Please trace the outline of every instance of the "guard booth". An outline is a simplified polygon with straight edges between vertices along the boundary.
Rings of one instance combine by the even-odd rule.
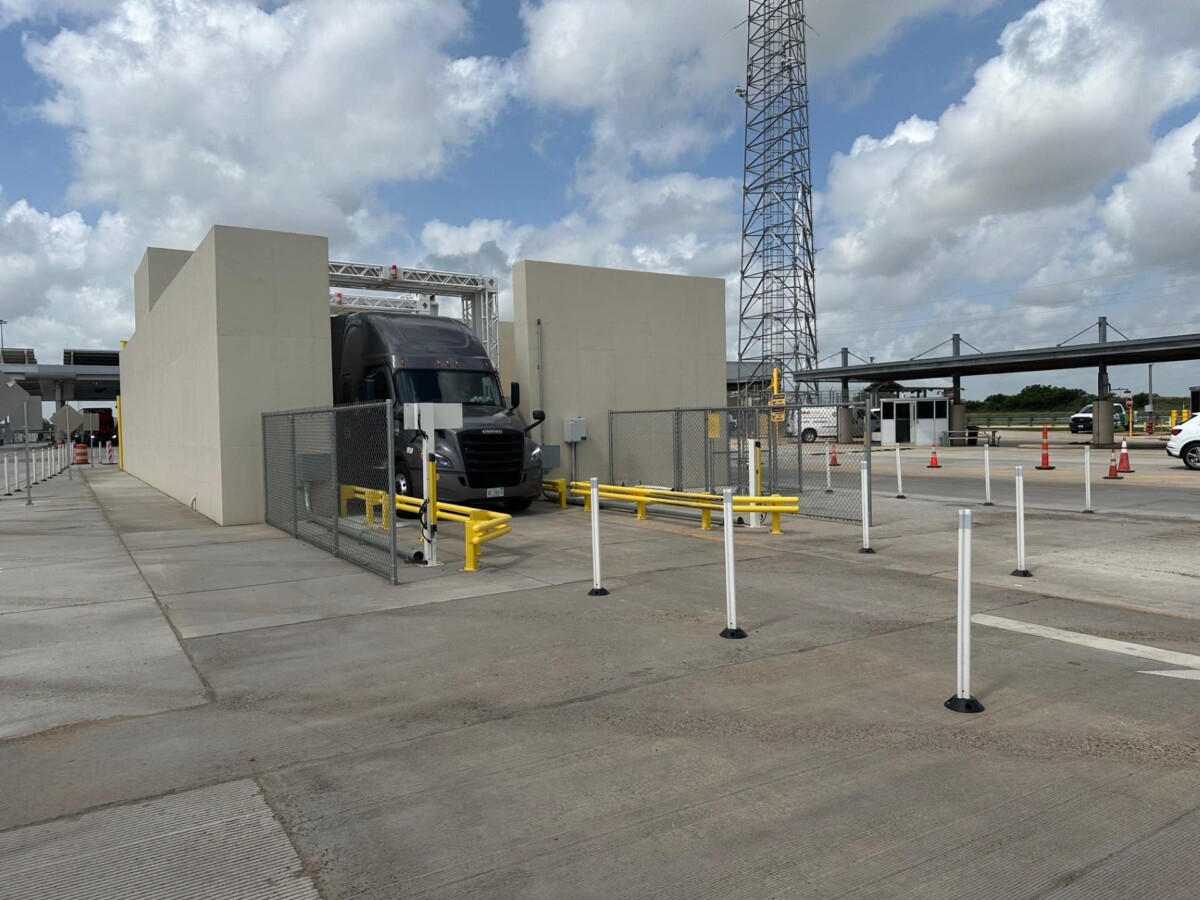
[[[949,400],[945,398],[933,398],[902,397],[880,399],[881,417],[881,444],[906,444],[931,445],[938,442],[941,435],[949,430]]]

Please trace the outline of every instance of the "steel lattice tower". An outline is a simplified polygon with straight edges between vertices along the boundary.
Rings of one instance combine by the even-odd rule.
[[[796,403],[806,389],[803,372],[816,366],[817,354],[811,178],[803,0],[749,0],[747,58],[742,253],[738,359],[740,389],[770,380],[772,367],[781,369],[784,389]]]

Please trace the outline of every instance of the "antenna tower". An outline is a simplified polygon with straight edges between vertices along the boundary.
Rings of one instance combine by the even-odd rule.
[[[780,368],[783,388],[797,404],[815,385],[804,382],[804,372],[816,367],[817,353],[811,177],[803,0],[749,0],[746,85],[739,92],[746,104],[741,283],[738,354],[740,391],[745,392],[770,381],[773,367]]]

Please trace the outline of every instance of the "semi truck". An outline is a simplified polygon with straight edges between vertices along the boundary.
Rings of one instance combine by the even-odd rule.
[[[502,391],[496,367],[479,338],[462,322],[445,317],[365,311],[331,317],[333,394],[336,405],[392,400],[396,404],[395,492],[420,498],[422,487],[422,434],[403,428],[403,404],[428,402],[462,404],[462,428],[439,429],[429,436],[436,465],[438,499],[445,502],[502,507],[507,511],[525,510],[542,492],[541,450],[528,433],[545,418],[541,410],[532,411],[532,425],[526,425],[517,411],[520,404],[520,386],[514,381],[506,398]],[[342,474],[341,480],[352,484],[379,480],[378,471],[373,476]],[[340,455],[349,465],[354,454]]]

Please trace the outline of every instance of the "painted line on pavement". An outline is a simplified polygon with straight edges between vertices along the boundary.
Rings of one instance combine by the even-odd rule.
[[[1200,656],[1084,634],[985,614],[976,614],[971,617],[973,623],[1029,635],[1042,637],[1091,648],[1154,661],[1169,665],[1188,667],[1188,671],[1146,671],[1139,674],[1150,674],[1194,680],[1200,680]]]

